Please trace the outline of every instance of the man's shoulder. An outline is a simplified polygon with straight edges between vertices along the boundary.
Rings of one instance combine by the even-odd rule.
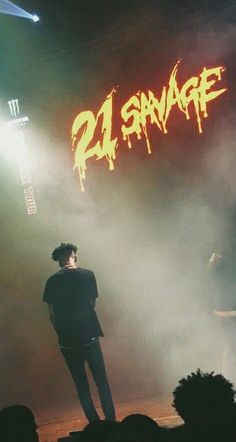
[[[45,282],[50,283],[54,281],[62,274],[62,270],[61,269],[59,270],[48,277],[47,281]]]
[[[78,273],[85,275],[90,276],[94,275],[94,272],[92,270],[85,268],[78,267],[77,269]]]
[[[92,274],[93,276],[94,272],[92,270],[83,268],[84,267],[77,267],[77,270],[82,273],[85,273]]]

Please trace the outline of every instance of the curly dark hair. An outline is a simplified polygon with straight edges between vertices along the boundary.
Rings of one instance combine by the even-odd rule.
[[[58,247],[54,249],[51,256],[54,261],[58,261],[60,263],[62,260],[67,259],[68,259],[72,252],[73,251],[76,255],[77,249],[78,248],[74,245],[70,243],[61,243]]]
[[[188,423],[195,421],[197,419],[215,417],[226,413],[235,411],[235,391],[231,382],[227,380],[224,376],[219,374],[215,375],[214,372],[209,373],[205,373],[198,369],[196,373],[192,373],[185,378],[180,380],[178,385],[173,392],[174,400],[172,405],[184,421]]]

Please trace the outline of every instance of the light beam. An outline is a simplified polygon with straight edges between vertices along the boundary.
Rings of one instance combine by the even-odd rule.
[[[39,17],[35,14],[32,14],[28,12],[22,8],[8,0],[0,0],[0,13],[4,14],[9,15],[15,16],[32,20],[33,22],[37,22],[39,21]]]

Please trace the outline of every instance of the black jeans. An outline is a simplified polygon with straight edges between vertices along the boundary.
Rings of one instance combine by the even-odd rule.
[[[110,389],[107,378],[105,368],[104,361],[99,341],[98,340],[85,347],[80,345],[72,348],[60,348],[75,383],[78,395],[81,405],[88,420],[90,422],[98,421],[100,419],[95,408],[91,395],[86,372],[85,369],[85,363],[87,362],[93,376],[98,392],[104,414],[106,420],[115,421],[115,412]]]

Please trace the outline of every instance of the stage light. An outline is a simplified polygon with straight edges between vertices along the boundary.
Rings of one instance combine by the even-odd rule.
[[[0,13],[10,15],[28,19],[32,20],[33,22],[37,22],[41,19],[35,14],[32,14],[20,7],[16,4],[8,0],[0,0]]]
[[[32,16],[32,21],[36,23],[37,22],[41,19],[35,14],[33,15]]]

